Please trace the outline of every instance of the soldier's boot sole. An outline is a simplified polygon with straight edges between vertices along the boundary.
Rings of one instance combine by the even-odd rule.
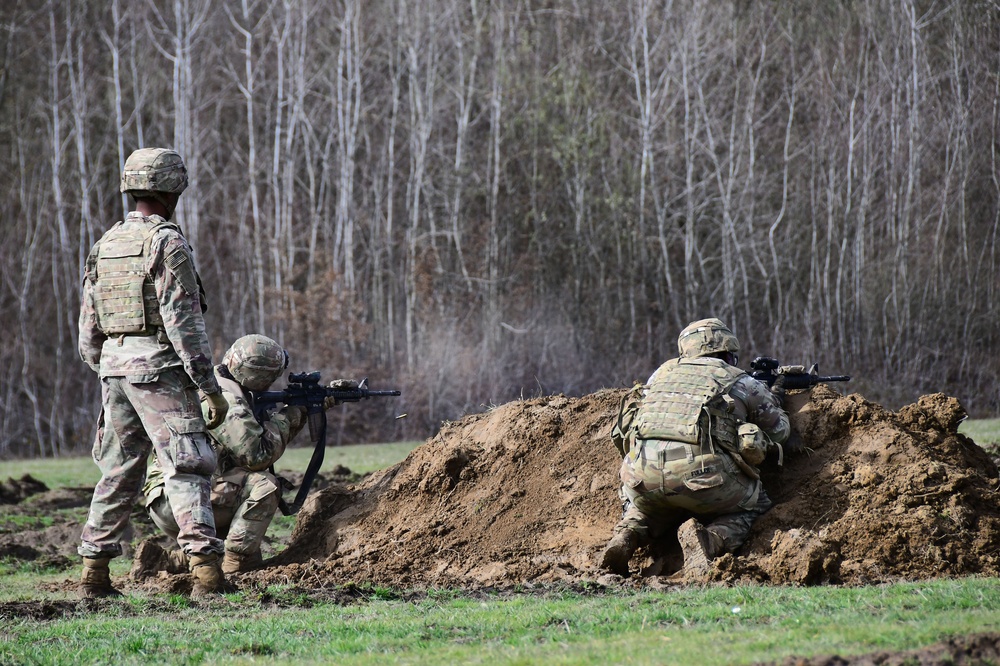
[[[629,576],[629,563],[638,545],[638,539],[634,533],[628,530],[617,533],[608,544],[602,554],[600,565],[602,569],[608,570],[618,575],[625,577]]]
[[[130,573],[130,578],[135,581],[141,581],[155,576],[162,571],[171,574],[180,574],[188,571],[188,565],[187,558],[181,550],[165,550],[153,541],[147,540],[141,543],[136,550]]]
[[[705,577],[709,570],[711,561],[714,557],[711,535],[700,522],[693,518],[680,525],[677,531],[678,540],[682,549],[684,561],[682,571],[687,577],[701,578]]]
[[[236,588],[226,580],[221,569],[219,556],[214,553],[207,555],[195,555],[190,558],[191,573],[194,581],[191,597],[202,597],[215,594],[222,594],[234,592]]]
[[[260,551],[249,554],[244,554],[226,551],[221,566],[222,573],[225,575],[240,573],[252,570],[260,566],[263,560]]]

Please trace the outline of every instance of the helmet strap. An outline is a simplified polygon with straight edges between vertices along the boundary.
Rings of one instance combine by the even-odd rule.
[[[166,211],[165,219],[169,221],[172,217],[177,205],[179,198],[177,195],[153,191],[149,194],[164,207]]]

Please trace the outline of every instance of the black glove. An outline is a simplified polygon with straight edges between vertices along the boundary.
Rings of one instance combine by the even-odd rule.
[[[790,453],[798,453],[808,450],[798,432],[792,431],[786,442],[782,445],[785,452]]]

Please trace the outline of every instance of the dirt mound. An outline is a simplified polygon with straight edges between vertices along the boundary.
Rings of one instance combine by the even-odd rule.
[[[4,481],[0,481],[0,504],[17,504],[31,495],[47,491],[48,489],[44,483],[36,479],[29,474],[25,474],[19,479],[15,479],[11,477]]]
[[[263,570],[246,575],[246,582],[293,582],[316,588],[355,580],[394,586],[508,587],[537,582],[575,582],[599,579],[593,562],[621,513],[616,484],[620,458],[607,437],[622,390],[605,390],[580,398],[557,396],[515,402],[449,424],[400,463],[371,477],[358,487],[335,484],[314,494],[303,508],[288,548]],[[812,452],[786,458],[783,468],[768,460],[762,475],[776,507],[757,522],[743,550],[717,560],[710,576],[722,582],[753,581],[776,583],[859,583],[953,575],[999,573],[1000,507],[996,466],[982,449],[955,429],[965,414],[958,401],[938,393],[894,413],[855,395],[844,397],[822,386],[796,397],[791,420]],[[645,575],[670,573],[677,546],[668,539],[636,557]]]
[[[373,475],[360,487],[334,485],[313,495],[302,510],[288,547],[275,562],[286,565],[251,575],[264,580],[301,580],[307,584],[361,580],[402,587],[431,585],[473,587],[536,581],[578,580],[591,566],[592,553],[604,543],[621,510],[616,498],[618,455],[606,437],[620,397],[619,391],[604,391],[576,399],[559,396],[508,403],[491,411],[446,424],[437,435],[394,466]]]
[[[720,559],[715,572],[723,580],[751,579],[765,582],[814,584],[825,582],[859,584],[902,578],[919,579],[951,575],[984,574],[994,576],[1000,571],[1000,501],[996,466],[986,452],[956,429],[966,414],[957,400],[942,394],[928,395],[894,413],[855,395],[843,397],[822,386],[801,397],[792,412],[792,423],[813,450],[811,455],[794,457],[781,471],[767,471],[762,477],[776,506],[756,523],[739,556]]]

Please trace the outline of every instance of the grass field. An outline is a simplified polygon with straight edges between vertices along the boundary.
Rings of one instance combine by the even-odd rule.
[[[962,423],[959,428],[959,432],[970,437],[986,450],[994,452],[1000,449],[1000,418],[995,419],[989,419],[967,420]]]
[[[574,590],[526,586],[518,593],[472,592],[457,590],[392,590],[365,585],[311,592],[289,587],[250,589],[208,601],[163,594],[130,595],[121,600],[71,605],[72,593],[60,589],[77,571],[49,571],[7,566],[0,581],[0,664],[269,664],[273,663],[402,664],[746,664],[783,659],[788,656],[849,655],[920,648],[953,637],[1000,629],[1000,580],[989,578],[967,578],[855,588],[695,587],[666,591],[586,587]],[[29,473],[50,485],[85,485],[97,479],[91,460],[81,459],[3,463],[3,477]],[[417,443],[401,444],[343,447],[329,450],[324,468],[340,463],[362,473],[400,461]],[[1000,420],[990,423],[967,423],[962,430],[978,440],[1000,441]],[[63,608],[49,619],[30,619],[17,602]],[[281,460],[290,469],[304,469],[310,451],[294,449]],[[124,575],[129,563],[122,558],[114,563],[113,575]]]

